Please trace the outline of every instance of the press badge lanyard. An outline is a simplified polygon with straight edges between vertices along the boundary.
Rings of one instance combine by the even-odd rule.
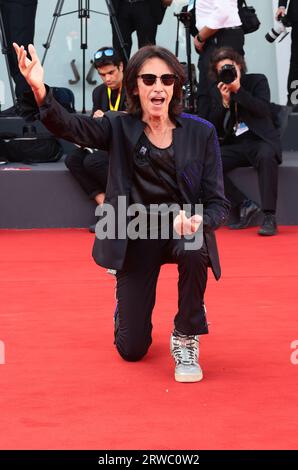
[[[236,122],[234,128],[234,135],[237,137],[249,131],[249,129],[245,122],[239,122],[238,109],[238,104],[236,101],[235,106],[235,112]]]
[[[239,103],[235,102],[235,114],[236,122],[234,128],[235,133],[236,133],[239,126],[238,115],[238,104]]]
[[[119,106],[120,102],[121,94],[121,86],[119,89],[118,95],[114,106],[112,105],[111,100],[111,88],[108,87],[107,92],[108,92],[109,104],[109,109],[112,111],[118,111]]]

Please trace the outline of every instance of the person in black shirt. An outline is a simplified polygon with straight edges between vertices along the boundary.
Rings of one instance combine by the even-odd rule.
[[[221,150],[225,182],[225,192],[232,205],[239,210],[239,220],[229,228],[237,229],[246,228],[260,209],[255,202],[250,200],[230,178],[228,173],[235,168],[249,166],[256,168],[258,175],[263,221],[258,233],[264,236],[268,236],[277,234],[276,217],[277,190],[278,184],[278,166],[282,157],[279,133],[274,124],[270,99],[270,90],[267,78],[262,74],[246,74],[246,65],[243,57],[237,52],[230,48],[221,48],[216,51],[211,59],[210,68],[214,86],[210,89],[209,102],[209,112],[205,117],[215,125],[221,140]],[[236,73],[228,84],[221,80],[221,71],[228,67]]]
[[[33,61],[28,60],[24,48],[15,45],[21,71],[32,88],[39,111],[39,116],[44,125],[56,135],[83,146],[106,149],[109,155],[109,169],[105,203],[100,220],[97,224],[93,255],[96,262],[102,266],[117,270],[117,306],[115,320],[115,343],[120,356],[127,361],[138,361],[145,356],[152,342],[152,314],[155,303],[157,283],[161,267],[165,263],[176,263],[179,272],[178,291],[179,298],[177,312],[174,317],[174,329],[171,335],[171,353],[175,361],[175,380],[179,382],[199,382],[203,376],[198,360],[199,354],[199,335],[208,334],[208,328],[204,301],[208,266],[212,267],[216,279],[220,278],[220,267],[214,231],[225,222],[229,211],[229,204],[224,195],[222,170],[218,143],[215,130],[213,125],[195,116],[181,115],[182,87],[185,79],[183,67],[172,53],[165,48],[154,46],[144,46],[131,58],[126,68],[125,83],[127,102],[127,112],[107,113],[96,119],[69,113],[54,99],[52,92],[43,82],[43,70],[33,46],[28,47]],[[172,224],[178,237],[132,237],[130,219],[133,203],[156,205],[175,202],[177,197],[179,210]],[[201,242],[193,244],[186,239],[188,235],[195,241]],[[103,230],[106,224],[112,228],[111,232]],[[200,213],[199,202],[203,207],[203,218]],[[123,202],[130,204],[123,210]]]

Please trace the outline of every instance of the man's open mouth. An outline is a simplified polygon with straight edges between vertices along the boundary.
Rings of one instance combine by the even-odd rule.
[[[152,98],[151,101],[154,105],[162,105],[164,103],[165,99],[166,98]]]

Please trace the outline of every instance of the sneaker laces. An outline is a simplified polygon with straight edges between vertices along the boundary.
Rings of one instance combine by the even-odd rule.
[[[176,334],[178,333],[173,333],[172,338],[171,352],[175,360],[176,364],[197,365],[198,364],[199,350],[199,335],[191,335],[191,336]]]

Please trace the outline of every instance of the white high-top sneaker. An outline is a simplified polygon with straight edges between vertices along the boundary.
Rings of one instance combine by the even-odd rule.
[[[176,363],[175,374],[175,380],[179,382],[197,382],[203,379],[203,375],[202,370],[198,362],[199,352],[199,335],[193,335],[189,336],[181,334],[175,330],[172,334],[170,344],[171,353]]]

